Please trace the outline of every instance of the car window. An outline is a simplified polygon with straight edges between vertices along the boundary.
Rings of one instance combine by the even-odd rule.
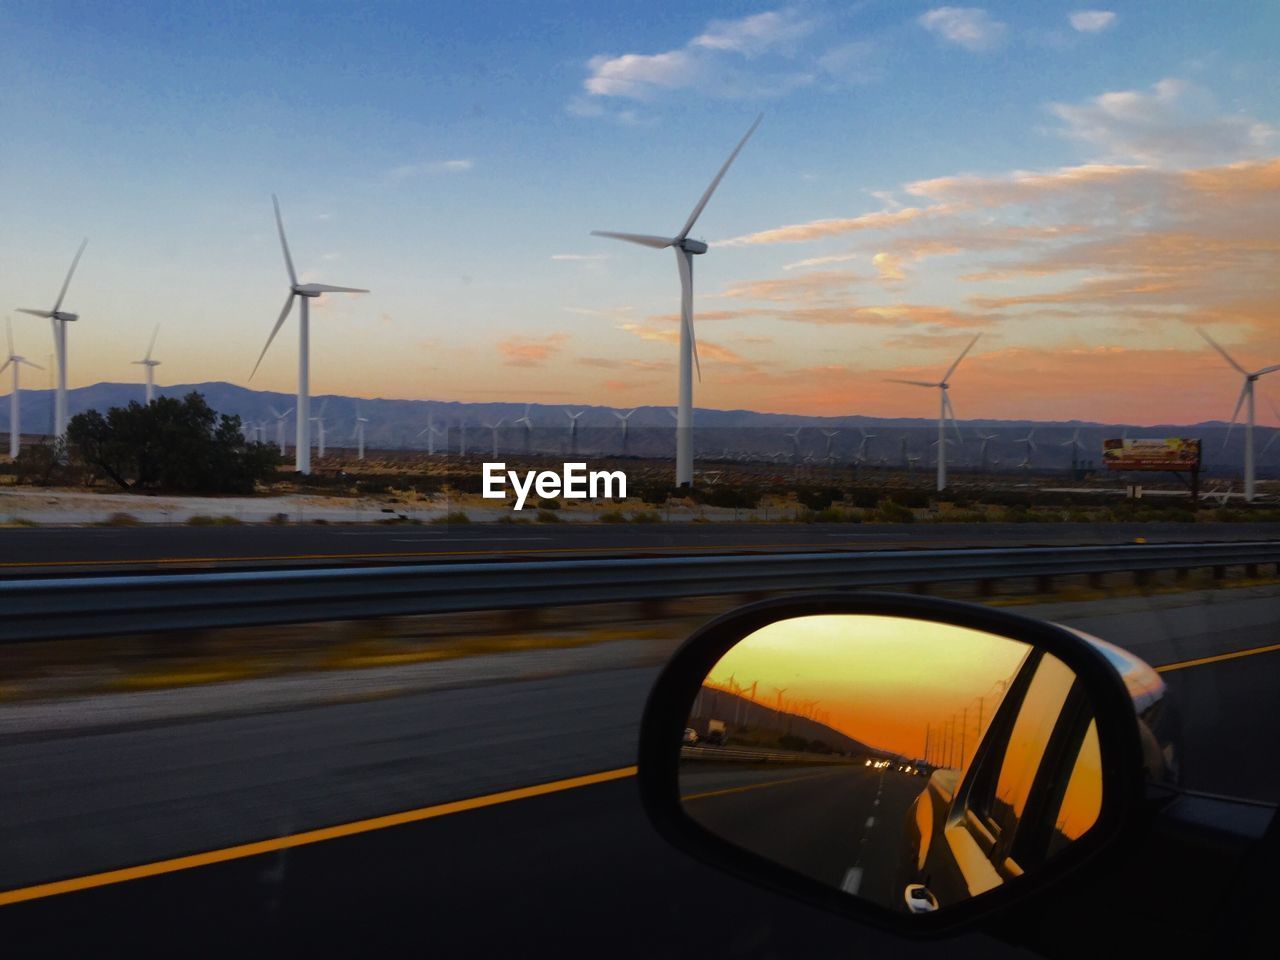
[[[1080,838],[1096,821],[1101,809],[1101,758],[1095,721],[1090,721],[1078,753],[1059,808],[1048,850],[1050,856],[1071,842]]]
[[[993,799],[986,813],[989,824],[999,836],[1012,831],[1023,814],[1042,760],[1075,678],[1073,672],[1055,657],[1045,655],[1037,667],[1022,703],[1005,748]]]

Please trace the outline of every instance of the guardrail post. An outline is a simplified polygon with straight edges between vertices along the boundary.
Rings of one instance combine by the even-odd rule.
[[[1247,564],[1245,569],[1247,578],[1256,579],[1259,577],[1259,566],[1256,562]]]
[[[1134,571],[1134,582],[1136,586],[1143,587],[1150,585],[1152,578],[1152,570],[1139,569]]]
[[[992,578],[982,578],[977,581],[976,592],[979,597],[991,597],[995,594],[997,581]]]
[[[1049,575],[1039,575],[1036,579],[1036,587],[1038,593],[1047,594],[1052,592],[1053,586],[1053,576]]]
[[[1177,567],[1174,572],[1175,581],[1179,583],[1183,583],[1187,581],[1190,572],[1188,568],[1182,567]]]
[[[1088,574],[1088,584],[1091,589],[1105,589],[1106,575],[1101,572],[1092,572]]]
[[[1216,581],[1224,580],[1226,576],[1226,567],[1222,565],[1216,565],[1212,567],[1212,578]]]

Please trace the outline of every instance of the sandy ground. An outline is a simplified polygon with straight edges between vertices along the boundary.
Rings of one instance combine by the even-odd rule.
[[[0,489],[0,524],[78,525],[110,522],[114,515],[124,514],[142,524],[184,524],[193,517],[224,518],[245,523],[267,523],[282,516],[290,523],[323,521],[335,523],[366,523],[398,519],[425,522],[442,519],[451,512],[462,511],[474,522],[494,522],[510,518],[522,522],[537,522],[539,510],[528,506],[517,514],[504,503],[475,496],[439,497],[409,501],[389,498],[331,498],[313,495],[241,497],[190,497],[24,488]],[[796,506],[779,503],[750,515],[747,511],[696,506],[655,508],[634,498],[623,503],[567,503],[554,513],[563,522],[597,522],[601,514],[618,510],[630,517],[637,512],[657,512],[662,521],[777,519],[789,518]]]

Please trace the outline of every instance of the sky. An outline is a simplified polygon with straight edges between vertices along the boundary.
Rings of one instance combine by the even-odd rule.
[[[892,0],[847,3],[465,3],[94,3],[11,0],[0,9],[0,311],[13,316],[16,351],[44,364],[53,348],[46,323],[13,310],[50,307],[81,237],[90,241],[63,308],[82,315],[69,334],[69,384],[141,379],[140,359],[156,323],[159,384],[222,380],[290,393],[297,385],[297,315],[289,320],[250,383],[249,376],[287,292],[270,200],[278,193],[301,280],[370,288],[371,295],[328,296],[312,304],[312,392],[395,398],[671,406],[676,398],[678,279],[672,254],[591,236],[592,229],[672,235],[757,113],[764,117],[692,232],[712,248],[695,262],[700,407],[825,415],[933,416],[936,395],[886,379],[937,379],[972,338],[981,335],[951,381],[958,416],[1181,423],[1230,418],[1240,378],[1194,331],[1202,326],[1249,370],[1280,361],[1280,67],[1280,6],[1273,2],[941,5]],[[1274,423],[1280,380],[1260,387],[1259,423]]]

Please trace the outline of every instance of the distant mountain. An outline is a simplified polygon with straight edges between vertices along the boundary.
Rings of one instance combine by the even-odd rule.
[[[496,428],[498,454],[513,455],[528,451],[550,455],[612,456],[667,457],[674,456],[673,418],[667,407],[638,407],[625,432],[612,408],[600,406],[410,400],[319,395],[312,398],[312,416],[325,416],[328,447],[343,448],[352,445],[357,402],[362,416],[367,417],[366,445],[369,450],[427,450],[427,424],[437,427],[436,449],[457,451],[463,442],[469,453],[492,453]],[[936,454],[936,422],[922,418],[825,417],[699,408],[696,412],[696,456],[703,461],[773,459],[780,463],[849,463],[862,455],[870,465],[929,467]],[[1081,468],[1100,465],[1103,438],[1181,436],[1202,438],[1206,472],[1238,473],[1243,457],[1243,430],[1215,421],[1189,425],[1140,426],[1077,421],[961,420],[961,443],[950,430],[948,465],[976,467],[982,463],[982,435],[994,437],[986,444],[986,468],[1003,472],[1018,470],[1028,456],[1033,470],[1069,470],[1073,461],[1071,438],[1080,431],[1074,459]],[[157,395],[178,396],[198,390],[215,409],[264,426],[269,440],[277,437],[274,410],[289,411],[296,401],[292,394],[253,390],[226,381],[156,387]],[[102,410],[144,398],[141,383],[101,383],[68,391],[70,415],[94,408]],[[23,389],[21,401],[25,434],[52,432],[52,391]],[[1259,456],[1259,473],[1280,476],[1280,446],[1277,442]],[[1261,427],[1257,444],[1261,452],[1280,431]],[[573,435],[568,411],[584,411]],[[7,432],[8,404],[0,400],[0,420]],[[291,414],[286,423],[287,442],[293,446],[294,422]],[[532,430],[517,422],[527,411]],[[1033,430],[1032,446],[1022,440]],[[840,431],[829,439],[822,431]]]

